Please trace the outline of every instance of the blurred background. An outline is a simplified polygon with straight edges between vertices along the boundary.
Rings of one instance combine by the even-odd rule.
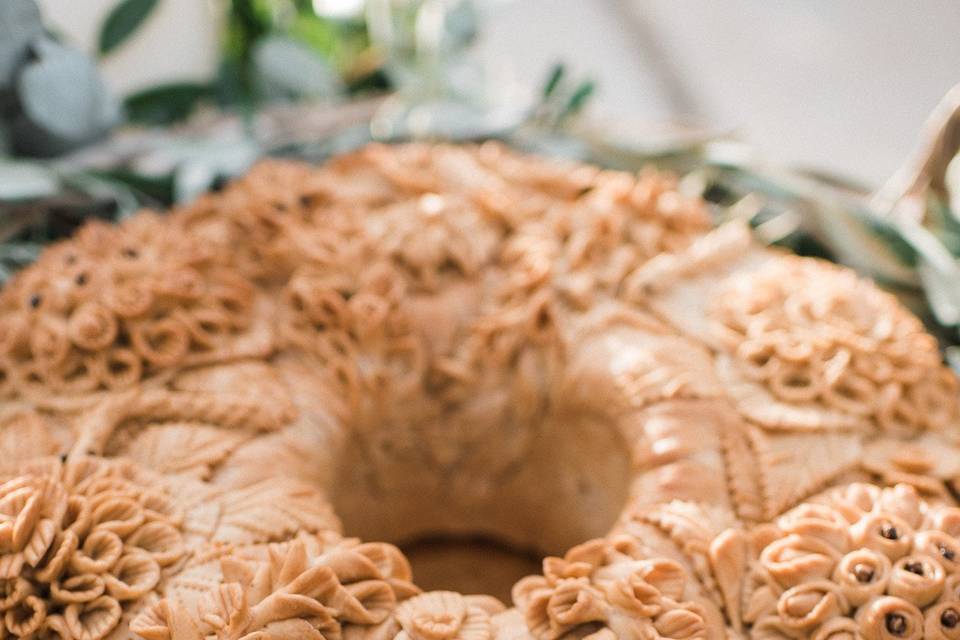
[[[502,82],[537,89],[552,65],[561,60],[597,83],[591,115],[646,123],[680,118],[724,130],[735,130],[774,161],[836,171],[876,187],[905,159],[929,110],[957,80],[960,67],[960,4],[954,0],[805,0],[801,2],[758,0],[699,1],[695,0],[477,0],[479,20],[473,54],[486,62]],[[109,87],[120,95],[171,81],[211,79],[219,66],[225,14],[218,0],[162,0],[134,37],[101,63]],[[40,0],[41,8],[50,25],[84,50],[94,54],[102,24],[117,0]],[[314,0],[311,4],[320,16],[348,20],[362,15],[364,0]]]
[[[0,283],[91,216],[118,220],[144,206],[161,210],[222,186],[266,155],[316,162],[367,142],[416,139],[466,141],[495,138],[523,149],[633,171],[650,164],[677,173],[682,191],[707,199],[718,222],[736,217],[750,222],[759,240],[844,263],[879,281],[925,318],[960,368],[960,160],[960,88],[950,90],[960,79],[960,2],[951,0],[435,0],[0,0]]]

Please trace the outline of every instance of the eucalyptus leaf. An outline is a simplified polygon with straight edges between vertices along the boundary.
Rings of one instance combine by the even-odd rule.
[[[444,25],[445,37],[448,51],[459,51],[467,47],[476,37],[479,30],[479,19],[477,13],[477,8],[473,0],[459,0],[446,12]]]
[[[121,0],[111,11],[106,18],[99,34],[99,52],[103,55],[110,53],[128,39],[146,20],[156,8],[158,0]]]
[[[166,125],[187,118],[201,101],[211,95],[211,87],[205,83],[185,82],[178,82],[156,86],[129,96],[123,101],[128,121],[149,125]]]
[[[343,92],[343,86],[338,76],[324,59],[313,50],[301,43],[283,36],[275,35],[266,37],[256,44],[253,55],[258,87],[265,97],[273,99],[332,98],[340,96]]]
[[[17,68],[27,59],[28,45],[32,39],[43,34],[44,30],[40,12],[34,0],[1,0],[0,5],[0,89],[10,86],[13,82]]]
[[[118,103],[109,93],[94,63],[82,53],[43,37],[30,43],[33,59],[24,66],[17,80],[16,91],[22,112],[14,124],[14,146],[20,151],[35,155],[55,155],[99,138],[119,121],[120,112]]]
[[[60,190],[60,182],[56,174],[50,169],[42,164],[23,161],[0,161],[0,201],[18,201],[34,199],[54,195]]]

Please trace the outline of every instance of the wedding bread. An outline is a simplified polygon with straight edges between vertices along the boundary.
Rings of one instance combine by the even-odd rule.
[[[266,160],[243,178],[167,214],[143,212],[114,226],[92,222],[12,279],[0,295],[0,638],[196,640],[586,638],[960,638],[960,531],[957,378],[942,365],[936,341],[892,296],[844,268],[759,245],[736,220],[715,228],[708,204],[682,194],[674,178],[651,170],[638,175],[523,155],[495,142],[478,145],[370,145],[316,167]],[[509,597],[422,588],[401,547],[418,540],[478,538],[541,556],[538,572],[515,582]],[[483,559],[452,555],[464,573],[484,574]]]

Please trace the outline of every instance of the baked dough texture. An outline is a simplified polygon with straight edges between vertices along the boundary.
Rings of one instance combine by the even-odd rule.
[[[648,170],[637,175],[523,155],[498,145],[372,145],[315,167],[269,160],[226,188],[167,214],[141,213],[114,226],[92,223],[48,251],[0,292],[0,638],[199,640],[369,639],[436,640],[767,638],[960,638],[960,427],[956,378],[942,364],[935,339],[893,297],[841,267],[759,246],[737,221],[713,228],[706,203],[680,195],[673,177]],[[421,590],[399,543],[435,536],[481,535],[545,555],[540,573],[518,580],[507,603],[488,595]]]

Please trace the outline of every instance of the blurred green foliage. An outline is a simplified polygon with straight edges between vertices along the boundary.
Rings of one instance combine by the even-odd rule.
[[[381,68],[382,62],[371,46],[363,16],[335,18],[318,15],[309,0],[229,0],[225,3],[226,17],[221,60],[217,74],[206,83],[178,82],[150,88],[127,97],[124,102],[130,122],[152,125],[167,125],[188,117],[198,105],[209,101],[221,108],[248,112],[265,103],[305,98],[334,99],[352,96],[362,92],[388,89],[389,83]],[[148,0],[122,0],[116,11],[132,2],[142,6]],[[104,27],[103,41],[111,22],[109,18]]]

